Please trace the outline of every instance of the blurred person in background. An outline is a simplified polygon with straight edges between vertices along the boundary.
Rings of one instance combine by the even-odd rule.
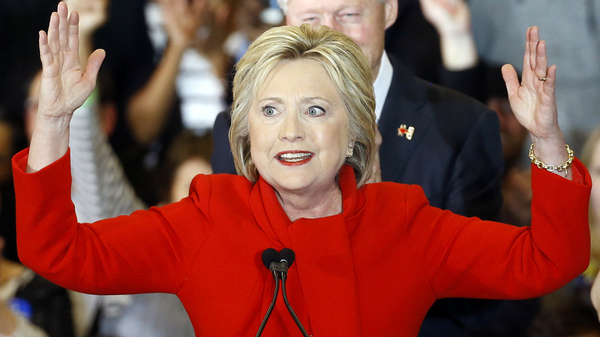
[[[234,60],[227,55],[224,45],[227,38],[235,29],[234,16],[239,0],[161,0],[147,2],[145,9],[146,16],[149,26],[149,33],[154,46],[158,66],[142,89],[135,94],[128,106],[128,120],[136,140],[141,144],[151,146],[165,130],[173,135],[180,131],[176,128],[167,131],[172,119],[179,119],[182,127],[200,133],[212,129],[215,116],[226,108],[227,77],[232,71]]]
[[[519,123],[511,109],[506,89],[501,72],[501,66],[488,63],[480,58],[477,52],[471,26],[471,16],[467,1],[463,0],[448,1],[444,0],[419,0],[425,18],[435,28],[440,40],[440,48],[444,70],[440,79],[444,85],[478,99],[496,112],[500,121],[500,133],[504,158],[504,170],[502,186],[502,192],[504,201],[502,209],[502,221],[518,226],[525,226],[530,224],[530,209],[531,199],[529,162],[523,154],[527,152],[527,130]]]
[[[40,336],[57,337],[75,337],[74,330],[71,303],[67,290],[52,283],[36,274],[30,269],[19,263],[7,259],[2,255],[5,244],[5,239],[0,236],[0,304],[0,336],[11,336],[36,337]]]

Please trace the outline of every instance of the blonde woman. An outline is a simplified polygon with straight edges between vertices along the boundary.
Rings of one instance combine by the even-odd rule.
[[[253,336],[259,331],[271,336],[323,336],[416,336],[426,311],[439,297],[516,298],[536,297],[559,288],[581,273],[589,263],[588,199],[591,185],[585,168],[566,147],[558,124],[554,93],[556,66],[548,67],[544,43],[535,27],[528,30],[524,73],[520,84],[512,66],[503,69],[513,110],[530,134],[535,146],[531,156],[538,165],[533,174],[532,226],[521,228],[454,214],[429,205],[420,187],[393,183],[367,183],[376,149],[374,100],[370,65],[359,47],[346,36],[323,26],[278,27],[267,31],[252,44],[237,66],[230,140],[239,175],[198,175],[191,184],[189,196],[176,203],[90,224],[78,223],[70,200],[68,133],[70,116],[90,93],[105,52],[93,52],[84,70],[79,65],[77,51],[77,15],[67,16],[66,6],[61,3],[51,18],[48,35],[40,32],[40,50],[44,70],[37,121],[30,147],[13,158],[17,203],[19,252],[23,261],[46,278],[66,287],[98,294],[119,293],[166,292],[177,294],[187,310],[197,336]],[[269,249],[295,251],[296,261],[286,272],[264,268],[260,255]],[[271,321],[264,320],[274,294],[273,274],[287,280],[288,297],[272,306]]]

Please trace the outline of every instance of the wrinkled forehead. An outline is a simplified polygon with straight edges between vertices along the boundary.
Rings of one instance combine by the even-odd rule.
[[[278,3],[286,15],[289,11],[301,11],[324,12],[336,12],[348,8],[367,8],[377,4],[383,4],[384,0],[278,0]],[[293,12],[288,14],[296,15],[300,13]]]
[[[296,94],[303,90],[305,94],[311,92],[310,96],[318,97],[324,86],[330,87],[337,96],[341,96],[341,90],[337,82],[332,78],[328,68],[321,61],[310,58],[281,59],[267,72],[257,81],[256,91],[254,92],[253,99],[255,102],[264,97],[267,91],[271,93],[276,92],[281,92],[287,89]],[[288,82],[291,85],[287,86]]]

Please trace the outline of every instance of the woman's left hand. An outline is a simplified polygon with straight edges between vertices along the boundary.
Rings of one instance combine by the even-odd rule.
[[[548,59],[546,51],[546,42],[540,40],[538,27],[530,27],[527,31],[522,77],[520,83],[516,72],[513,66],[507,64],[502,67],[502,72],[506,85],[510,104],[516,118],[529,132],[535,147],[535,154],[538,159],[546,164],[561,165],[567,160],[568,156],[565,148],[564,137],[558,123],[558,117],[555,96],[556,72],[556,64],[548,68]]]
[[[533,137],[550,138],[560,132],[557,117],[557,109],[555,99],[556,65],[548,67],[548,60],[546,52],[546,42],[539,39],[539,31],[537,27],[530,27],[527,31],[526,43],[521,84],[513,65],[504,65],[501,70],[505,81],[512,110],[518,120],[530,133]]]

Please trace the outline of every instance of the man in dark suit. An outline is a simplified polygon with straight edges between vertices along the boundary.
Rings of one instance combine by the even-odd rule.
[[[373,72],[378,124],[382,139],[379,165],[382,180],[421,185],[432,205],[468,216],[477,216],[484,219],[497,220],[502,202],[501,191],[501,178],[503,167],[503,158],[499,130],[499,123],[496,114],[477,101],[459,93],[413,77],[400,63],[384,51],[385,30],[393,24],[397,18],[398,0],[278,0],[286,16],[286,23],[291,26],[306,23],[326,25],[347,35],[359,45],[370,63]],[[451,299],[437,302],[424,321],[420,336],[466,336],[468,328],[478,326],[492,316],[495,311],[495,302]],[[223,113],[217,117],[214,127],[215,146],[212,162],[214,173],[235,173],[227,136],[229,127],[228,114]]]

